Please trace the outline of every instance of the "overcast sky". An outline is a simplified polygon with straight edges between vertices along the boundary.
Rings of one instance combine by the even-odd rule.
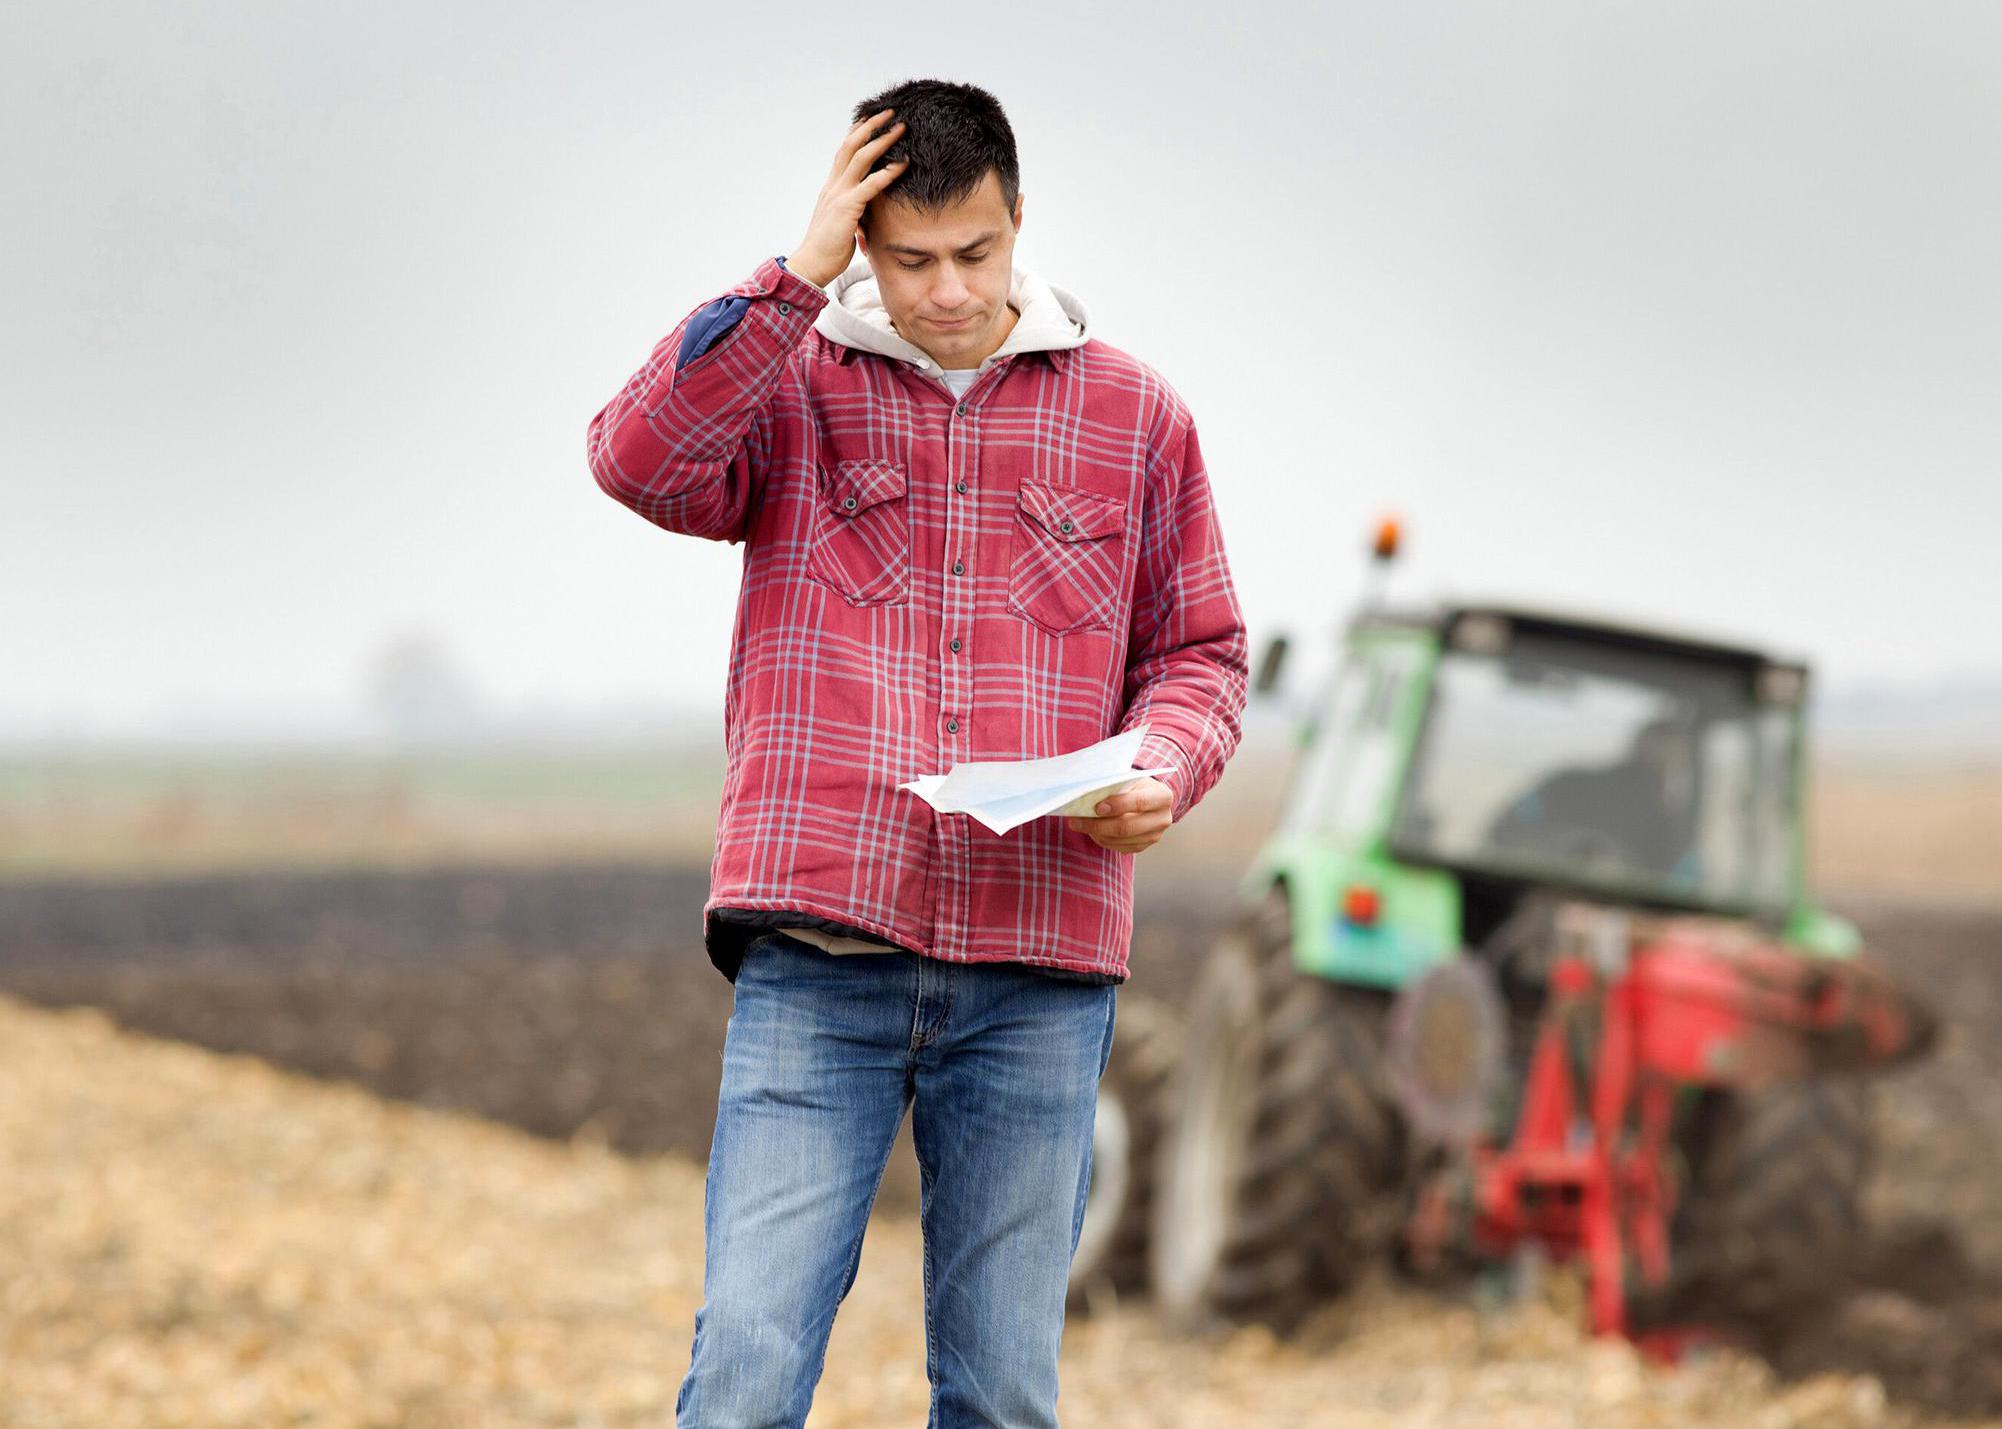
[[[352,706],[373,654],[403,632],[435,634],[496,703],[667,701],[716,721],[742,549],[669,535],[599,493],[585,464],[585,424],[683,315],[798,241],[853,101],[899,79],[929,74],[987,85],[1011,112],[1027,196],[1016,261],[1082,297],[1096,335],[1154,364],[1193,407],[1252,633],[1325,630],[1359,588],[1365,532],[1381,509],[1404,513],[1411,549],[1395,588],[1411,597],[1498,592],[1735,632],[1813,657],[1834,683],[1987,674],[2002,654],[2002,5],[1808,3],[1109,7],[268,4],[8,6],[0,25],[6,260],[1,266],[0,731],[136,732],[216,710],[285,718]]]

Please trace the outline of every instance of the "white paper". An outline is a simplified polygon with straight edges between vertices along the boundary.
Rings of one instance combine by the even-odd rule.
[[[1051,814],[1092,816],[1097,801],[1146,777],[1170,773],[1172,766],[1142,769],[1132,767],[1148,728],[1144,723],[1096,744],[1064,755],[1021,761],[960,761],[947,774],[920,776],[897,786],[917,794],[940,812],[969,814],[996,834],[1004,834],[1031,819]]]

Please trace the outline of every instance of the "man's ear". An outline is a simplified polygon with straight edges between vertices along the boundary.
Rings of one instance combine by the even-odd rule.
[[[1011,217],[1014,229],[1019,232],[1022,222],[1025,194],[1018,192]]]

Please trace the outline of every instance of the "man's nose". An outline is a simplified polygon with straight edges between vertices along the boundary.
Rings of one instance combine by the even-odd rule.
[[[943,271],[933,297],[934,304],[944,312],[953,312],[964,304],[969,295],[969,290],[953,268],[947,266]]]

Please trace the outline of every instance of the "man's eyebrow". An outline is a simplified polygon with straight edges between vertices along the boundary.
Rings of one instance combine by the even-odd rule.
[[[982,234],[974,240],[960,247],[957,252],[963,254],[992,242],[1000,236],[998,229]],[[927,257],[932,256],[928,251],[905,245],[887,244],[882,246],[889,252],[919,257]]]

